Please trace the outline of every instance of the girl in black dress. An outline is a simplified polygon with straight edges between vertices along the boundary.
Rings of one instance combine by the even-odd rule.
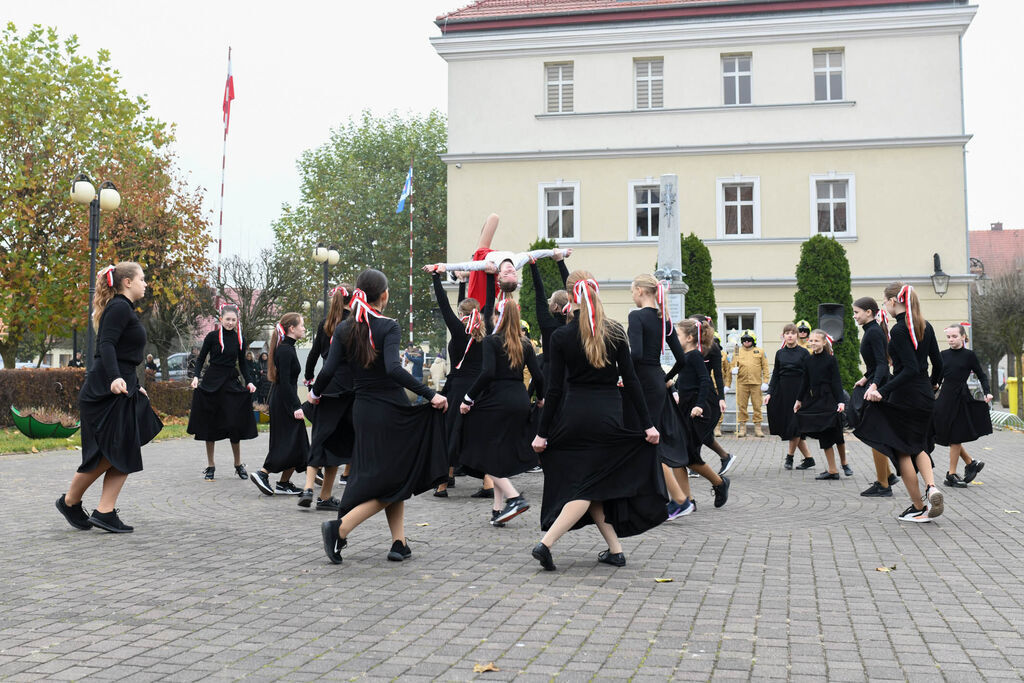
[[[963,448],[963,444],[992,433],[992,428],[989,405],[993,397],[991,393],[987,376],[974,352],[966,348],[967,338],[965,327],[963,323],[948,326],[944,332],[950,348],[941,352],[942,364],[942,380],[940,393],[936,401],[933,421],[936,443],[950,446],[949,465],[944,484],[952,487],[965,488],[984,467],[984,462],[973,459]],[[986,396],[984,401],[974,400],[967,386],[967,380],[971,372],[975,373]],[[965,476],[961,479],[957,473],[958,462],[961,458],[965,463]]]
[[[897,321],[891,330],[888,350],[892,361],[893,376],[884,386],[864,392],[865,408],[854,434],[863,442],[886,455],[900,474],[913,503],[898,516],[899,521],[916,522],[929,522],[944,512],[944,497],[934,484],[933,464],[929,454],[934,448],[932,418],[934,407],[934,393],[942,374],[942,361],[932,327],[923,317],[917,295],[911,286],[896,281],[883,291],[887,313]],[[922,497],[917,476],[918,471],[926,484],[926,494]],[[928,373],[929,360],[932,366],[931,378]]]
[[[257,386],[257,403],[266,404],[268,399],[271,382],[268,377],[269,358],[269,354],[264,351],[259,356],[258,362],[259,368],[259,382]]]
[[[842,427],[840,415],[845,409],[841,380],[838,364],[833,354],[831,338],[821,329],[814,329],[808,337],[809,356],[805,354],[799,391],[792,409],[796,416],[800,434],[819,439],[819,447],[824,451],[827,461],[827,470],[817,475],[816,480],[832,480],[840,478],[836,465],[834,448],[841,437]],[[847,468],[845,457],[841,455],[843,468]]]
[[[244,480],[249,478],[240,457],[240,440],[256,438],[258,434],[252,407],[252,395],[256,390],[255,380],[249,375],[249,366],[244,357],[245,345],[240,327],[238,309],[232,305],[224,305],[220,311],[220,325],[205,336],[195,367],[195,374],[191,384],[193,391],[187,433],[195,435],[196,440],[205,441],[208,466],[204,472],[205,481],[213,481],[215,472],[214,452],[216,440],[228,439],[231,445],[236,475]],[[210,361],[209,368],[203,374],[203,366],[208,356]],[[245,387],[239,381],[239,372],[243,378]]]
[[[95,354],[79,396],[82,451],[82,464],[72,479],[67,492],[56,501],[56,507],[74,528],[86,530],[93,526],[115,533],[131,532],[134,528],[121,522],[115,507],[119,493],[129,474],[143,469],[141,450],[162,428],[162,424],[152,409],[145,390],[138,382],[136,369],[143,361],[147,336],[133,305],[144,296],[147,286],[141,266],[133,262],[122,262],[103,269],[98,275],[93,302],[94,310],[92,323],[97,329]],[[104,479],[100,501],[90,517],[84,511],[81,500],[87,489],[102,475]]]
[[[713,384],[712,389],[717,399],[717,405],[712,400],[711,411],[717,411],[715,429],[705,435],[702,444],[716,453],[720,460],[718,475],[725,475],[735,464],[735,458],[722,447],[716,437],[721,436],[720,429],[723,420],[722,415],[726,411],[725,388],[722,369],[723,365],[722,348],[711,317],[703,315],[694,315],[688,317],[701,322],[702,334],[706,334],[703,328],[708,327],[712,336],[709,344],[701,345],[700,350],[704,358],[705,365]]]
[[[598,561],[615,566],[626,565],[619,537],[642,533],[666,520],[666,500],[661,492],[661,471],[655,447],[660,437],[649,414],[630,356],[626,334],[619,323],[606,319],[598,293],[598,284],[587,271],[574,271],[566,282],[572,293],[572,315],[568,324],[552,333],[545,373],[548,389],[540,425],[532,446],[541,456],[545,476],[540,527],[547,532],[531,553],[547,571],[555,570],[550,548],[565,532],[595,523],[609,547],[598,555]],[[617,384],[621,374],[625,392],[640,414],[644,432],[634,432],[624,429],[622,399]]]
[[[498,304],[495,313],[494,333],[482,341],[482,365],[480,373],[463,398],[453,395],[453,400],[461,400],[462,425],[460,437],[469,447],[460,448],[463,465],[469,469],[489,474],[493,483],[494,497],[491,519],[493,525],[502,525],[530,508],[529,504],[507,478],[528,471],[537,465],[537,456],[530,446],[537,427],[531,420],[531,403],[524,380],[524,367],[529,369],[539,401],[543,405],[543,381],[532,344],[522,336],[519,305],[511,298],[503,298]]]
[[[856,427],[863,407],[863,396],[870,389],[876,389],[889,380],[888,337],[887,313],[880,311],[875,299],[868,297],[862,297],[855,301],[852,308],[855,322],[862,327],[863,331],[860,347],[860,352],[866,368],[864,375],[855,384],[851,394],[851,404],[846,411],[848,421],[851,427]],[[876,481],[860,495],[866,497],[891,497],[892,493],[891,487],[899,480],[892,474],[888,458],[879,451],[871,449],[876,473]]]
[[[798,331],[795,324],[789,323],[783,327],[783,344],[775,355],[769,388],[763,399],[768,418],[769,432],[788,442],[784,465],[785,470],[793,470],[795,451],[799,448],[804,459],[812,459],[806,444],[801,434],[796,415],[792,408],[798,397],[802,380],[804,363],[809,352],[798,343]]]
[[[306,333],[303,318],[299,313],[290,312],[285,314],[276,325],[270,341],[270,361],[268,365],[268,377],[272,385],[269,400],[270,425],[269,450],[263,465],[259,470],[250,474],[250,478],[260,491],[266,495],[299,495],[303,492],[291,482],[290,478],[296,469],[305,470],[309,453],[309,440],[305,424],[305,416],[298,397],[297,384],[301,369],[295,349],[296,340],[302,338]],[[269,479],[269,473],[281,473],[278,483],[272,488]]]
[[[383,510],[386,514],[393,541],[387,557],[394,562],[408,559],[411,554],[404,532],[404,500],[431,489],[447,478],[447,463],[443,410],[447,409],[447,400],[403,370],[399,358],[401,331],[396,321],[381,315],[389,300],[387,278],[380,271],[369,269],[359,275],[350,303],[353,313],[335,333],[332,345],[340,345],[340,352],[352,371],[355,396],[352,413],[355,430],[352,473],[341,501],[340,518],[320,525],[325,552],[332,563],[342,563],[341,551],[347,544],[347,538],[358,525]],[[429,404],[410,405],[403,387],[428,400]]]
[[[668,519],[672,520],[692,512],[693,506],[688,494],[680,485],[680,478],[689,485],[683,469],[688,463],[687,446],[675,405],[666,386],[666,376],[661,364],[661,356],[667,346],[678,363],[682,360],[684,352],[674,331],[667,309],[667,294],[664,285],[647,273],[634,278],[631,287],[631,295],[637,310],[629,311],[627,332],[632,362],[652,418],[660,436],[657,450],[670,500],[667,507]],[[627,428],[638,431],[642,428],[640,416],[635,405],[626,400],[624,420]]]

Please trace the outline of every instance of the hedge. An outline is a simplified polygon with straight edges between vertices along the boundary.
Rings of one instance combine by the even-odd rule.
[[[189,380],[163,382],[151,381],[146,384],[146,389],[153,407],[159,413],[174,416],[188,416],[191,407],[192,391]]]
[[[77,416],[78,412],[78,395],[85,378],[85,370],[80,368],[21,368],[0,370],[0,427],[13,427],[14,423],[10,411],[12,405],[18,408],[35,407],[56,409]]]

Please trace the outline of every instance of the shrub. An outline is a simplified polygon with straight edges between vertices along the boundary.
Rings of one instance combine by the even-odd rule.
[[[0,427],[14,427],[14,422],[9,409],[12,405],[20,409],[24,407],[34,406],[40,409],[51,409],[63,412],[77,419],[78,413],[78,395],[85,378],[85,370],[80,368],[22,368],[0,370]]]
[[[710,252],[702,240],[693,233],[681,238],[681,268],[685,275],[683,280],[689,287],[685,300],[686,315],[702,314],[710,317],[716,326],[718,325],[717,310],[714,287],[712,279],[712,262]]]
[[[189,379],[180,381],[150,382],[146,387],[152,407],[159,413],[172,416],[188,416],[191,407],[192,391]]]

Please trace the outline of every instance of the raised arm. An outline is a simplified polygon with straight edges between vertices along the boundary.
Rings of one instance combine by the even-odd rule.
[[[535,303],[535,313],[541,330],[548,329],[557,328],[559,325],[550,312],[548,305],[547,298],[541,274],[538,266],[534,261],[529,264],[534,289]],[[563,267],[560,260],[559,265]]]
[[[447,328],[452,335],[456,335],[458,330],[462,329],[462,323],[452,309],[447,295],[443,288],[440,274],[435,271],[432,275],[432,283],[436,301]]]
[[[495,306],[496,275],[488,273],[486,277],[486,296],[481,313],[485,326],[485,331],[490,335],[493,331],[493,322],[492,317]]]

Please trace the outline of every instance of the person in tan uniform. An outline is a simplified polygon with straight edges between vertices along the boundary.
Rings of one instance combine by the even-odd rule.
[[[746,424],[748,417],[748,403],[753,403],[754,436],[760,438],[765,437],[761,427],[762,419],[762,391],[766,389],[769,376],[768,362],[764,352],[756,346],[756,334],[751,330],[745,330],[741,337],[741,346],[735,348],[726,381],[727,387],[732,377],[732,368],[736,368],[737,438],[746,437]]]
[[[802,319],[796,323],[798,335],[797,343],[802,347],[809,352],[808,339],[811,331],[811,327],[807,320]]]

